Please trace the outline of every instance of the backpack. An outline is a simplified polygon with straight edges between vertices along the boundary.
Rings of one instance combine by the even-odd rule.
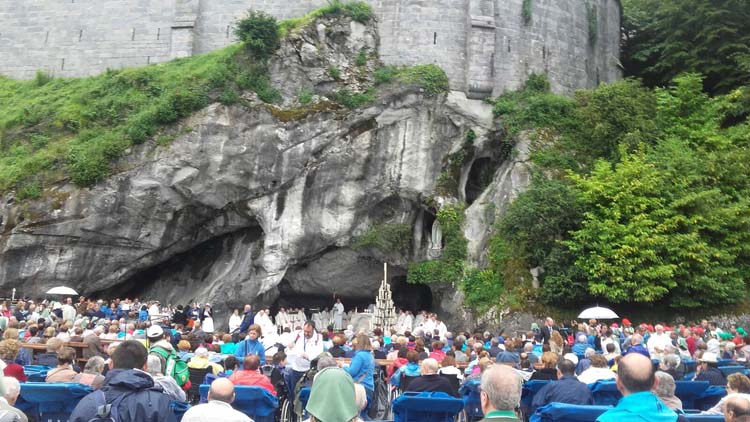
[[[152,347],[149,353],[155,353],[166,360],[166,365],[164,369],[164,374],[173,378],[181,388],[183,386],[189,381],[189,371],[187,363],[179,358],[173,351],[168,351],[160,347]]]
[[[110,403],[106,403],[106,397],[103,391],[98,390],[93,393],[94,395],[97,413],[94,418],[91,419],[87,422],[120,422],[117,410],[117,407],[122,400],[128,394],[122,394]]]
[[[369,406],[368,415],[372,420],[384,420],[390,417],[389,413],[391,409],[390,391],[382,373],[375,378],[374,392],[372,402]]]

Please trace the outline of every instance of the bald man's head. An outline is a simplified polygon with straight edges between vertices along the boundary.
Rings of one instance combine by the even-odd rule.
[[[727,398],[725,405],[724,414],[727,422],[750,422],[750,400],[742,396],[734,395]]]
[[[234,384],[227,378],[218,378],[211,383],[210,390],[208,394],[208,400],[215,400],[231,404],[234,400]]]
[[[522,380],[515,370],[505,365],[499,365],[495,364],[488,367],[481,376],[481,404],[485,415],[489,412],[495,410],[506,410],[515,411],[520,403],[521,396]]]
[[[243,366],[245,370],[258,370],[258,369],[260,365],[260,360],[258,356],[253,354],[252,354],[245,356],[245,357],[243,361]]]
[[[623,357],[618,364],[617,384],[624,396],[634,393],[646,391],[650,391],[655,386],[655,376],[654,365],[650,359],[638,353],[632,353]]]

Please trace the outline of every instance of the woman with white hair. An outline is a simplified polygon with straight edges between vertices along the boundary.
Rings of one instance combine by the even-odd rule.
[[[102,374],[105,364],[105,362],[103,358],[99,356],[94,356],[89,358],[84,368],[83,372],[78,374],[73,378],[73,382],[91,386],[95,390],[100,388],[104,384],[105,378]]]
[[[657,385],[654,392],[661,401],[670,409],[674,411],[682,411],[682,401],[677,397],[675,395],[676,386],[674,378],[668,373],[661,371],[657,371],[655,375],[658,381]]]

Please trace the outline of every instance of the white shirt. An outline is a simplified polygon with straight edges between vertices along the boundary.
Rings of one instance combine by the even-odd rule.
[[[294,347],[289,351],[289,362],[292,369],[298,372],[307,372],[310,368],[310,362],[324,351],[324,343],[320,334],[316,332],[313,332],[312,338],[308,339],[305,337],[303,332],[300,332],[294,343]]]
[[[615,373],[609,369],[605,368],[590,367],[585,370],[577,377],[579,381],[585,384],[591,384],[597,381],[602,380],[607,380],[615,378]]]
[[[342,303],[337,303],[333,306],[335,313],[335,315],[339,316],[343,316],[344,311],[344,307]]]
[[[190,408],[184,415],[182,419],[183,422],[254,422],[251,418],[244,414],[232,408],[230,404],[215,400],[211,400],[207,403],[197,405]]]
[[[719,340],[715,338],[711,338],[706,344],[707,344],[707,352],[710,352],[720,356],[721,354],[721,349]]]
[[[671,339],[669,334],[665,333],[659,334],[655,333],[650,336],[647,344],[650,354],[656,354],[656,348],[660,349],[661,353],[665,353],[666,347],[671,345]]]
[[[458,380],[463,380],[464,377],[462,371],[454,366],[449,366],[447,367],[442,367],[438,370],[438,374],[455,375],[457,375]]]
[[[76,315],[76,311],[74,307],[68,304],[64,304],[66,305],[62,305],[62,308],[63,320],[73,322],[75,319]]]
[[[230,316],[229,323],[228,322],[230,334],[232,332],[233,332],[240,327],[242,321],[242,317],[241,316],[232,314],[234,315]]]

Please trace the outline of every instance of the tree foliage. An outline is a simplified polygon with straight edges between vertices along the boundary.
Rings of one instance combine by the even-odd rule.
[[[704,92],[700,75],[688,74],[676,78],[668,88],[644,89],[637,81],[627,80],[576,94],[571,123],[554,127],[556,143],[536,152],[548,155],[551,148],[565,160],[591,165],[568,166],[563,172],[551,161],[542,162],[529,190],[518,197],[496,227],[494,242],[502,247],[490,250],[497,284],[508,287],[508,268],[517,267],[520,259],[524,268],[543,266],[542,287],[537,296],[548,304],[577,304],[595,297],[612,302],[662,303],[671,307],[685,308],[734,303],[745,299],[746,279],[750,271],[750,129],[745,112],[745,95],[740,89],[725,96],[711,97]],[[540,120],[526,120],[530,125]]]
[[[235,35],[244,43],[248,51],[252,54],[254,58],[261,60],[266,60],[280,47],[280,41],[279,30],[276,18],[264,12],[252,10],[248,12],[247,16],[237,21],[234,30]]]
[[[624,0],[622,60],[627,75],[642,77],[648,86],[664,86],[682,72],[696,72],[706,75],[704,85],[710,93],[726,93],[735,88],[750,82],[750,73],[743,66],[750,58],[750,6],[746,0],[717,0],[713,1],[697,0]]]

